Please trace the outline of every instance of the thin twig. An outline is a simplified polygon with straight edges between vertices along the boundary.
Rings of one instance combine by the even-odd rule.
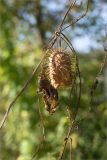
[[[87,14],[89,6],[89,0],[88,0],[87,5],[87,7],[85,13],[84,13],[79,17],[75,20],[69,25],[63,28],[62,31],[63,31],[76,23],[81,19],[85,17]]]
[[[74,1],[70,6],[65,14],[61,23],[59,27],[59,29],[62,29],[62,27],[67,16],[69,12],[74,6],[76,2],[76,0],[74,0]]]
[[[75,118],[72,122],[70,127],[69,128],[67,136],[64,138],[64,140],[61,151],[60,152],[59,156],[57,160],[62,160],[66,147],[67,144],[72,131],[75,123]]]

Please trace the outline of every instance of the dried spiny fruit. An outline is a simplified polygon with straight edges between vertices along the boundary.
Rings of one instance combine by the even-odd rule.
[[[49,63],[48,65],[49,75],[50,81],[53,87],[56,88],[71,86],[73,84],[74,78],[74,72],[75,64],[73,60],[72,62],[72,56],[69,54],[63,51],[55,51],[50,55],[49,59]]]

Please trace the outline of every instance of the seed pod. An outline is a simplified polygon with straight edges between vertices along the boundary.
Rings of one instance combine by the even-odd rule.
[[[71,86],[73,84],[74,80],[75,61],[73,59],[71,55],[62,51],[56,51],[52,53],[49,58],[49,66],[48,71],[49,69],[49,75],[50,81],[53,87],[56,88]]]

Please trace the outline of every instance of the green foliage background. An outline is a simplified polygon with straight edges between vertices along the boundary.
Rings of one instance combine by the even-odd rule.
[[[42,53],[41,49],[55,29],[59,22],[61,16],[68,6],[68,4],[59,0],[54,2],[58,5],[61,3],[63,7],[59,7],[56,12],[55,10],[50,11],[49,6],[47,6],[47,0],[22,0],[24,1],[18,0],[1,0],[0,3],[0,94],[0,121],[1,121],[8,105],[14,98],[25,82],[27,80],[33,69],[38,63],[40,61]],[[36,151],[42,139],[42,132],[40,120],[39,109],[40,106],[42,112],[45,128],[46,141],[39,151],[35,159],[40,160],[55,160],[59,153],[65,134],[66,136],[68,125],[68,120],[66,108],[68,97],[66,91],[62,92],[60,100],[60,107],[54,115],[50,116],[45,109],[42,97],[37,95],[38,83],[38,72],[29,85],[23,94],[16,103],[10,112],[8,119],[4,127],[0,132],[0,160],[30,160],[32,156]],[[77,117],[78,121],[77,126],[74,130],[72,135],[73,145],[73,160],[107,160],[107,154],[106,149],[107,147],[107,105],[106,100],[107,96],[106,85],[106,73],[107,75],[106,67],[100,78],[100,83],[93,98],[93,105],[90,107],[90,89],[103,59],[104,50],[96,47],[96,50],[91,49],[89,54],[79,54],[80,63],[80,67],[82,75],[82,94],[79,112]],[[102,44],[104,38],[101,32],[101,28],[103,31],[103,21],[99,15],[98,17],[97,10],[96,1],[90,1],[89,13],[85,20],[73,27],[71,29],[73,33],[72,38],[89,33],[95,35],[94,39]],[[69,143],[63,160],[69,160]],[[75,8],[73,11],[74,15],[75,15],[79,8]],[[82,30],[81,34],[77,33],[78,27]],[[69,14],[68,22],[74,17]],[[107,5],[103,0],[102,4],[99,0],[102,5]],[[49,1],[51,7],[53,1]],[[93,9],[97,13],[93,14]],[[82,13],[82,7],[79,12]],[[92,29],[94,25],[96,28]],[[92,107],[91,111],[88,110]]]

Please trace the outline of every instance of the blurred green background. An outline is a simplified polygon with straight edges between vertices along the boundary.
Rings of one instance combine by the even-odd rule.
[[[69,0],[0,0],[0,121],[1,121],[8,105],[14,98],[17,93],[21,88],[31,73],[34,67],[37,65],[41,58],[43,45],[44,47],[61,21],[63,15],[69,5]],[[93,99],[92,111],[89,112],[90,104],[90,88],[100,67],[100,65],[104,57],[103,42],[105,41],[104,24],[107,23],[107,0],[90,0],[90,7],[87,16],[75,25],[66,30],[66,34],[73,43],[80,60],[80,67],[82,75],[82,95],[78,115],[78,127],[75,128],[72,135],[73,143],[73,160],[107,160],[107,103],[106,101],[107,97],[107,66],[100,77],[100,82],[99,86],[95,92]],[[44,146],[40,149],[35,159],[40,160],[55,160],[59,152],[65,135],[66,135],[68,124],[67,112],[65,107],[67,105],[67,97],[66,91],[63,91],[60,98],[60,106],[54,115],[50,116],[44,108],[44,104],[42,98],[37,96],[38,82],[38,77],[35,76],[26,90],[16,103],[10,112],[8,119],[4,127],[0,132],[0,160],[30,160],[32,156],[36,151],[42,139],[42,134],[39,111],[38,107],[41,107],[45,128],[46,141],[44,142]],[[86,7],[85,0],[80,8],[78,5],[82,2],[78,1],[75,7],[68,16],[67,21],[68,25],[72,19],[77,17],[82,14]],[[64,160],[70,160],[69,149],[69,142],[64,156]]]

